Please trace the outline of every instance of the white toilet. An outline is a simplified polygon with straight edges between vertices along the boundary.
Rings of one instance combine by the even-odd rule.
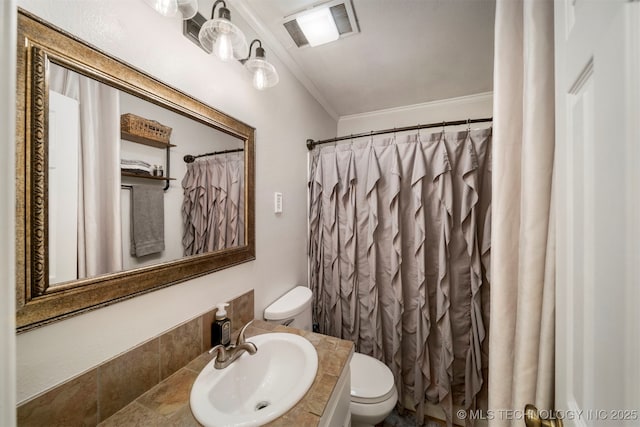
[[[372,426],[381,422],[390,414],[397,402],[398,397],[392,372],[386,365],[374,358],[360,353],[354,353],[350,363],[351,397],[350,407],[352,426]],[[312,320],[311,307],[312,293],[310,289],[303,286],[297,286],[279,298],[264,310],[264,318],[269,322],[281,324],[305,330],[312,330]]]
[[[267,307],[264,311],[264,318],[267,322],[280,324],[308,331],[312,331],[312,314],[311,310],[312,292],[309,288],[302,286],[297,286],[289,291]]]
[[[351,412],[352,426],[373,426],[383,421],[391,412],[397,403],[398,397],[392,372],[384,363],[370,356],[354,352],[350,365],[351,373]]]

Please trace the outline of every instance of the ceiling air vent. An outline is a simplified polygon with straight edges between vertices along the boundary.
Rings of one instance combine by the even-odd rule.
[[[351,1],[338,0],[314,6],[314,8],[321,7],[328,7],[332,16],[339,34],[341,38],[359,33],[358,23]],[[286,17],[283,24],[288,33],[297,47],[303,47],[309,44],[304,34],[297,23],[296,18],[309,12],[310,9]]]

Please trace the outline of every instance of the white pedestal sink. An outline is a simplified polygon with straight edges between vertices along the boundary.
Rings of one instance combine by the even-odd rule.
[[[246,340],[254,343],[259,350],[253,356],[246,353],[226,368],[218,370],[213,367],[213,360],[202,370],[193,385],[190,396],[191,409],[196,419],[206,427],[223,426],[259,426],[271,421],[282,415],[294,406],[307,392],[314,380],[318,365],[317,352],[311,343],[301,336],[287,333],[270,333],[251,337]]]

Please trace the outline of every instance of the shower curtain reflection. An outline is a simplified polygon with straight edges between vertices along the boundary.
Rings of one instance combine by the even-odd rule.
[[[221,155],[187,164],[187,171],[182,181],[184,196],[182,207],[183,227],[183,247],[185,256],[199,254],[244,245],[244,152]]]
[[[79,133],[78,164],[67,165],[68,168],[77,168],[78,203],[59,206],[58,216],[77,215],[77,275],[66,280],[96,276],[123,270],[122,240],[120,210],[120,120],[119,91],[111,87],[62,67],[51,62],[49,82],[50,90],[78,101],[79,107]],[[58,253],[58,257],[64,257],[65,253]],[[54,243],[50,242],[49,246],[54,248]]]
[[[314,322],[319,323],[320,332],[354,341],[358,351],[384,361],[393,371],[401,401],[414,407],[419,420],[423,419],[425,400],[442,405],[451,424],[453,404],[473,409],[486,377],[487,360],[485,333],[488,328],[491,174],[491,129],[380,138],[329,147],[317,147],[311,152],[309,192],[311,285],[314,297]]]

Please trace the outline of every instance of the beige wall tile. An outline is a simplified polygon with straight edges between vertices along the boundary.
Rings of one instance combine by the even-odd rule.
[[[98,367],[99,387],[99,422],[106,419],[127,405],[139,396],[160,382],[159,365],[159,339],[156,338]]]
[[[194,359],[203,352],[202,339],[202,322],[201,318],[197,318],[169,331],[160,337],[160,371],[161,379],[165,379]]]
[[[205,314],[200,317],[202,324],[202,335],[203,351],[212,348],[211,341],[211,326],[215,318],[215,314],[216,310],[215,309]]]
[[[254,319],[254,291],[252,290],[236,298],[231,302],[232,312],[231,318],[232,322],[232,330],[240,330],[245,324]]]
[[[36,426],[53,426],[57,425],[80,426],[86,425],[91,426],[96,425],[98,421],[97,406],[97,370],[94,369],[20,406],[17,411],[18,425],[23,427]]]

